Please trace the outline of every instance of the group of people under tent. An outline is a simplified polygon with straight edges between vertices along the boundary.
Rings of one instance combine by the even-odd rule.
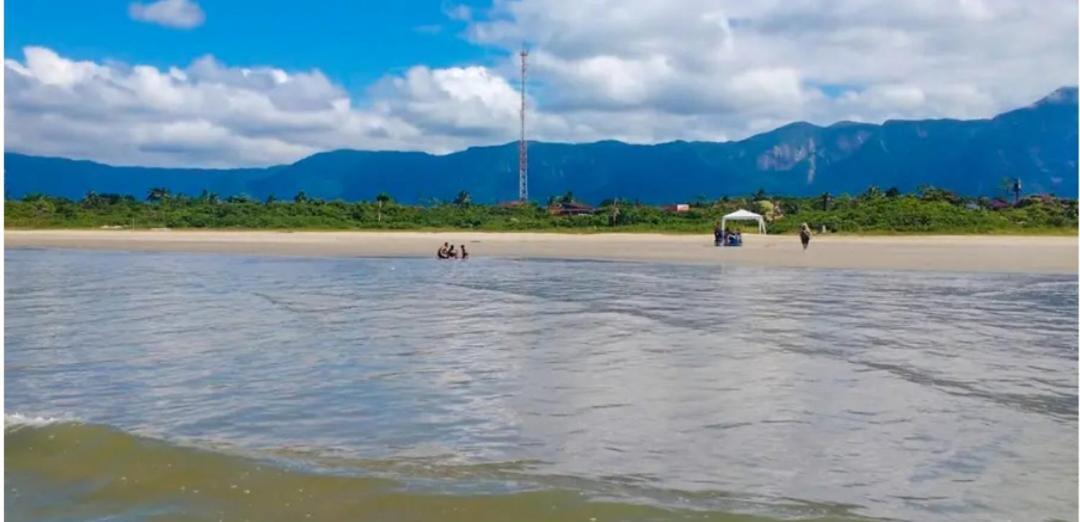
[[[737,231],[726,230],[719,221],[714,228],[714,242],[716,246],[742,246],[742,236],[741,231]],[[808,248],[809,243],[812,236],[811,230],[808,224],[804,222],[800,227],[799,235],[804,251]]]

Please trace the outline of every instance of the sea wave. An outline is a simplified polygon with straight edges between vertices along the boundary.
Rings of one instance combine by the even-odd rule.
[[[81,422],[76,417],[67,415],[55,416],[43,416],[27,415],[19,413],[5,413],[4,418],[4,422],[5,430],[16,430],[29,427],[39,427],[62,423],[76,423]]]
[[[688,492],[651,489],[626,476],[601,481],[528,474],[529,462],[444,465],[421,459],[360,460],[341,459],[283,450],[257,454],[240,454],[139,435],[105,425],[61,418],[6,414],[5,440],[10,501],[6,513],[11,520],[130,519],[178,516],[199,519],[304,520],[404,519],[427,520],[500,520],[512,512],[515,520],[665,520],[675,518],[714,520],[816,519],[861,520],[846,506],[744,497],[720,492]]]

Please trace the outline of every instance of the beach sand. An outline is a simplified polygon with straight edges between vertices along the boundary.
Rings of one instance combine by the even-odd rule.
[[[308,232],[228,231],[6,230],[5,245],[9,248],[70,248],[138,251],[163,251],[305,256],[414,256],[434,258],[436,250],[444,241],[465,245],[473,257],[593,259],[726,265],[872,269],[896,269],[1077,274],[1078,237],[962,236],[818,236],[813,239],[808,250],[803,252],[797,235],[763,236],[745,234],[743,248],[714,248],[711,233],[699,235],[630,234],[488,233],[474,232]]]

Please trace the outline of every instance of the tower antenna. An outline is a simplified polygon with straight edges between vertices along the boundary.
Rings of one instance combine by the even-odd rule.
[[[520,93],[521,97],[520,112],[519,167],[519,201],[523,203],[528,201],[528,169],[527,146],[525,127],[526,113],[526,96],[525,92],[528,50],[523,45],[520,51],[520,75]]]

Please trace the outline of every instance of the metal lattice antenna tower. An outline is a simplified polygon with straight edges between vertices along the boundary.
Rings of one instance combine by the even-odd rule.
[[[526,61],[528,53],[527,49],[523,46],[520,52],[521,65],[520,92],[521,97],[520,116],[519,164],[519,201],[524,202],[528,201],[528,183],[527,174],[528,169],[527,146],[525,129],[526,109],[525,87],[526,77]]]

